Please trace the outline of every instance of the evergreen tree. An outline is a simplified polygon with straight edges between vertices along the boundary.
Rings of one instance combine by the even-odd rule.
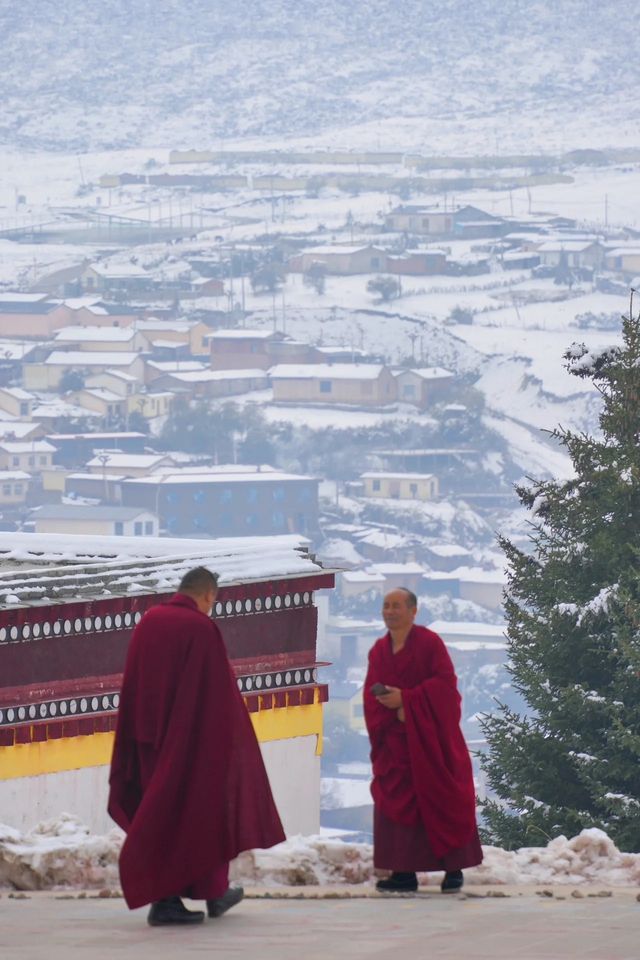
[[[559,834],[571,836],[588,826],[604,829],[622,850],[640,850],[640,473],[640,319],[633,317],[633,297],[629,317],[623,318],[623,344],[594,352],[575,344],[564,355],[570,373],[593,380],[603,400],[598,436],[558,429],[552,432],[571,457],[576,476],[564,482],[533,481],[517,490],[522,502],[530,511],[530,549],[525,552],[504,538],[500,542],[510,565],[505,603],[512,680],[531,710],[522,715],[502,705],[482,722],[490,750],[480,761],[497,798],[484,803],[485,839],[506,847],[538,845]]]

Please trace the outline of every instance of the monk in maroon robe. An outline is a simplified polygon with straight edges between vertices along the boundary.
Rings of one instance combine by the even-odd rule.
[[[458,891],[463,885],[463,868],[480,864],[482,856],[475,815],[475,793],[469,753],[460,728],[460,700],[454,668],[442,639],[435,633],[414,623],[417,612],[417,598],[410,591],[398,588],[384,597],[383,616],[388,632],[371,648],[364,690],[364,713],[371,744],[373,778],[371,790],[374,801],[374,867],[392,871],[391,877],[377,882],[379,891],[417,891],[417,872],[445,870],[442,892]]]
[[[228,886],[228,863],[243,850],[271,847],[285,839],[251,721],[237,686],[219,629],[210,617],[217,590],[217,576],[201,566],[183,576],[177,595],[147,611],[134,631],[126,660],[110,777],[109,814],[127,834],[120,856],[120,873],[124,898],[131,909],[150,903],[149,921],[152,925],[201,922],[205,913],[186,909],[181,896],[206,900],[209,916],[219,916],[242,898],[242,888]]]

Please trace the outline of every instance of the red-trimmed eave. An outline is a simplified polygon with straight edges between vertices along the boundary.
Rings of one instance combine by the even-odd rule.
[[[117,712],[111,711],[94,716],[38,722],[26,721],[9,726],[0,728],[0,747],[63,738],[103,733],[115,730],[117,722]],[[317,702],[324,703],[328,701],[328,684],[315,684],[289,688],[287,690],[264,694],[242,695],[249,713],[278,708],[310,705],[314,703],[318,691]]]

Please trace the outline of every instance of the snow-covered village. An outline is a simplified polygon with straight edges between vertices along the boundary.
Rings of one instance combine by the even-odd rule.
[[[0,946],[15,957],[103,956],[108,936],[123,956],[175,956],[176,940],[150,926],[182,925],[181,950],[231,956],[389,957],[396,954],[490,958],[636,960],[640,881],[640,228],[640,132],[637,99],[637,11],[572,0],[565,5],[453,1],[437,12],[423,0],[379,1],[357,11],[328,0],[312,13],[300,1],[250,0],[247,20],[218,2],[153,11],[141,1],[110,0],[98,14],[72,0],[55,9],[3,10],[0,122]],[[27,78],[22,65],[32,53],[41,65]]]

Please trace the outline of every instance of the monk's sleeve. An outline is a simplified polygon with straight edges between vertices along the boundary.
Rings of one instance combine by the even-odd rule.
[[[426,676],[417,686],[402,691],[408,744],[414,781],[424,821],[428,826],[431,843],[437,856],[444,856],[446,852],[461,848],[472,839],[476,831],[475,810],[475,793],[470,756],[460,728],[461,700],[458,692],[454,668],[443,641],[436,634],[430,634]]]
[[[363,702],[365,722],[371,743],[373,747],[381,744],[389,730],[398,722],[396,712],[381,705],[371,691],[371,687],[378,682],[384,683],[381,667],[375,646],[369,653],[368,668],[363,690]]]

